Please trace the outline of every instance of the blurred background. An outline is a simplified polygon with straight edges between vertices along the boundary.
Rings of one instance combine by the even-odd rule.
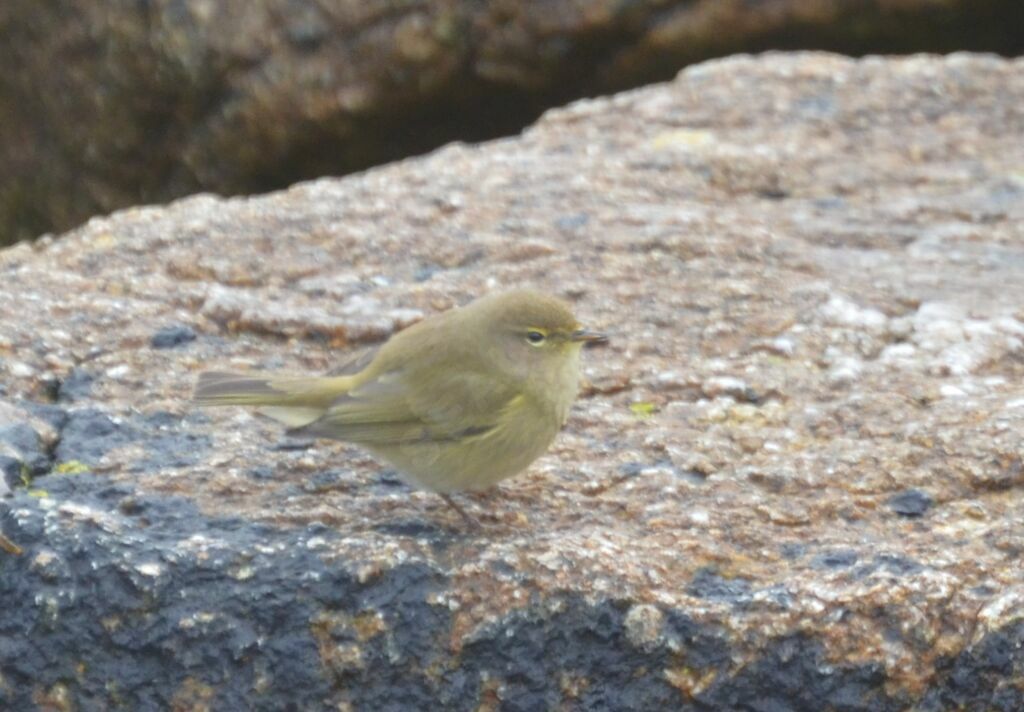
[[[0,5],[0,245],[68,229],[95,215],[135,204],[161,202],[204,190],[226,195],[263,192],[322,175],[339,175],[430,150],[453,140],[477,141],[518,132],[548,107],[670,78],[688,64],[731,53],[816,48],[849,54],[978,51],[1014,56],[1024,51],[1024,1],[1007,0],[1,0]]]

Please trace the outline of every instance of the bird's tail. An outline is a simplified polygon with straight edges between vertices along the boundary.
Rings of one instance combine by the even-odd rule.
[[[200,406],[244,405],[260,407],[259,412],[292,427],[301,427],[314,421],[324,414],[333,402],[351,388],[351,378],[346,376],[336,377],[286,377],[214,372],[203,372],[199,377],[192,400]]]

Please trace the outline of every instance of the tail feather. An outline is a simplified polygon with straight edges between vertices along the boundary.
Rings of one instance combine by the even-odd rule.
[[[203,372],[199,377],[193,396],[193,401],[202,406],[235,405],[268,406],[281,406],[323,410],[350,388],[351,379],[347,377],[282,377],[214,372]]]
[[[270,418],[287,426],[291,429],[300,428],[311,424],[324,415],[325,409],[320,408],[279,406],[265,406],[259,408],[256,412],[261,415]]]
[[[259,405],[268,400],[273,400],[283,395],[270,387],[269,379],[238,374],[218,372],[205,372],[200,374],[192,399],[200,405],[242,405],[246,404]]]

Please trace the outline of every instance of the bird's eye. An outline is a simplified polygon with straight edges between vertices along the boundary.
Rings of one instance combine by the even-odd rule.
[[[530,344],[537,346],[543,343],[546,337],[542,332],[536,331],[530,331],[526,333],[526,337]]]

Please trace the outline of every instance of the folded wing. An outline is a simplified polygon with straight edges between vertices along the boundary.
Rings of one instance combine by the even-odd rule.
[[[463,371],[425,376],[422,370],[415,374],[395,370],[386,372],[337,398],[319,419],[289,432],[298,435],[323,437],[371,445],[393,445],[418,442],[435,442],[452,441],[483,435],[499,425],[508,408],[516,401],[519,392],[511,385],[487,374]]]

